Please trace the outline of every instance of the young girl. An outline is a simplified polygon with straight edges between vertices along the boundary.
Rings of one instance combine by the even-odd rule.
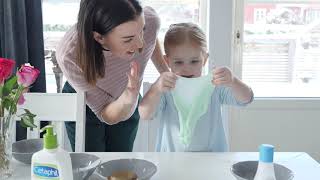
[[[250,103],[253,99],[253,93],[249,87],[236,77],[232,73],[227,67],[216,67],[207,76],[201,76],[203,67],[208,59],[207,46],[204,33],[197,25],[190,23],[172,24],[165,36],[164,47],[166,55],[164,57],[172,72],[162,73],[143,98],[139,106],[140,119],[153,119],[161,121],[158,131],[156,150],[173,152],[176,151],[204,151],[208,152],[213,151],[228,151],[226,135],[224,131],[221,114],[221,106],[225,104],[229,105],[242,106]],[[193,95],[187,93],[192,93],[192,89],[197,89]]]

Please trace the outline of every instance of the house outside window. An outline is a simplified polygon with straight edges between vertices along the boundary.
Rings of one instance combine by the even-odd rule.
[[[320,19],[319,17],[320,1],[291,1],[284,1],[262,0],[247,0],[244,5],[244,16],[243,18],[244,30],[242,49],[242,71],[241,75],[243,80],[252,86],[257,97],[320,97]]]
[[[266,9],[262,8],[256,8],[258,9],[254,9],[254,22],[257,23],[266,23]]]

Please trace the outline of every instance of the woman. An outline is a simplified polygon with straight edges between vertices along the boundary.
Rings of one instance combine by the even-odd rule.
[[[159,72],[167,71],[167,67],[162,58],[162,54],[157,37],[160,24],[159,19],[155,12],[150,8],[143,9],[137,0],[82,0],[80,6],[77,24],[67,32],[57,49],[57,60],[67,80],[62,92],[66,93],[73,93],[77,91],[84,91],[86,94],[86,151],[96,152],[97,151],[132,151],[134,141],[138,127],[139,115],[137,108],[138,101],[141,97],[139,91],[144,70],[149,59],[151,58],[156,66]],[[74,151],[74,123],[68,122],[66,126],[68,134],[73,149]]]

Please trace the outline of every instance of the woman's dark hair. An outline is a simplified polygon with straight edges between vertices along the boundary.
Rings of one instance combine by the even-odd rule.
[[[82,70],[84,74],[86,80],[90,85],[95,85],[98,78],[102,78],[105,74],[105,61],[103,55],[103,49],[101,45],[94,39],[93,33],[94,31],[102,35],[106,35],[111,31],[117,26],[123,23],[136,19],[136,17],[140,16],[142,11],[142,7],[137,0],[81,0],[77,26],[78,39],[77,56],[77,63]]]

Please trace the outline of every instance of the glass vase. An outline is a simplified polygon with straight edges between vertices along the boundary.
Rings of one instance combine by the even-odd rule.
[[[13,117],[15,116],[11,115],[13,116],[8,116],[0,117],[0,176],[1,178],[0,179],[5,179],[10,177],[11,176],[12,176],[13,171],[11,166],[12,154],[12,134],[14,121]]]

